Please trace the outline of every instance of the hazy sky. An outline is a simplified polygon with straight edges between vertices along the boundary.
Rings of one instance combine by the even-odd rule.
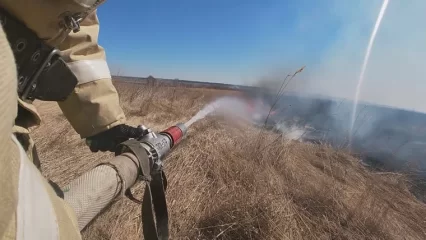
[[[261,77],[267,75],[280,79],[288,73],[306,64],[306,70],[290,84],[289,89],[339,97],[353,98],[367,44],[383,0],[226,0],[204,1],[195,0],[169,1],[151,1],[127,0],[125,1],[108,1],[100,7],[98,13],[101,23],[100,43],[106,48],[108,61],[113,73],[136,76],[152,76],[203,81],[224,82],[234,84],[251,84]],[[376,39],[360,96],[362,100],[426,112],[426,0],[391,0]]]

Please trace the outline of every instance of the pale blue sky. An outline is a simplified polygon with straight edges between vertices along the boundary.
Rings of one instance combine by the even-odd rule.
[[[192,0],[176,1],[150,1],[129,0],[125,1],[107,1],[100,9],[98,14],[101,21],[101,44],[107,49],[108,59],[114,72],[119,67],[125,74],[144,76],[150,74],[161,76],[233,83],[242,84],[241,75],[261,72],[270,64],[290,65],[305,64],[311,65],[316,63],[323,52],[331,43],[340,24],[338,19],[328,19],[320,25],[304,22],[303,15],[318,17],[324,13],[326,7],[321,1],[275,0],[227,0],[205,1]]]
[[[106,49],[111,70],[115,73],[120,69],[121,74],[136,76],[154,75],[158,77],[230,83],[235,84],[251,84],[263,76],[271,76],[279,80],[288,73],[306,64],[306,70],[288,87],[293,90],[311,92],[340,97],[353,98],[358,76],[369,38],[383,0],[227,0],[205,1],[188,0],[176,1],[154,1],[128,0],[126,1],[108,1],[97,10],[101,24],[100,42]],[[426,13],[426,0],[390,0],[389,6],[376,40],[371,57],[361,95],[362,100],[422,111],[426,111],[426,79]]]

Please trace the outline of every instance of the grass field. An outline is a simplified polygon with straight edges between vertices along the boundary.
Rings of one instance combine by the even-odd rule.
[[[266,132],[245,124],[231,124],[225,118],[209,117],[196,123],[190,128],[188,137],[166,159],[165,170],[169,183],[167,193],[170,219],[171,239],[426,239],[426,206],[410,193],[410,182],[402,175],[393,173],[373,172],[365,168],[359,160],[342,151],[336,151],[326,146],[306,144],[284,140],[277,134]],[[143,85],[115,82],[121,98],[121,104],[131,125],[143,124],[159,131],[178,122],[185,122],[207,103],[218,96],[234,94],[230,91],[152,85]],[[45,122],[33,132],[41,157],[44,174],[62,186],[113,155],[109,153],[91,153],[66,120],[55,103],[38,103],[37,106]],[[84,239],[139,239],[141,234],[140,221],[140,206],[125,198],[120,198],[83,231]],[[134,189],[140,197],[144,186],[140,182]]]

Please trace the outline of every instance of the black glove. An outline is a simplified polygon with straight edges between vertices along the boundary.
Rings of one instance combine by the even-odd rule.
[[[123,125],[118,125],[114,127],[103,132],[97,134],[93,136],[86,138],[86,143],[89,147],[92,152],[96,152],[101,151],[103,152],[108,151],[115,152],[117,145],[131,138],[137,138],[141,137],[147,133],[147,130],[137,126],[137,128],[122,124]]]

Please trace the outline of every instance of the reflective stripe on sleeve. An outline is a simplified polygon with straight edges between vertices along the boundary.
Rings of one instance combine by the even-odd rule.
[[[78,84],[82,84],[102,79],[106,79],[111,78],[110,70],[106,61],[102,59],[98,59],[94,60],[82,60],[69,63],[67,65],[76,76],[78,80]]]

